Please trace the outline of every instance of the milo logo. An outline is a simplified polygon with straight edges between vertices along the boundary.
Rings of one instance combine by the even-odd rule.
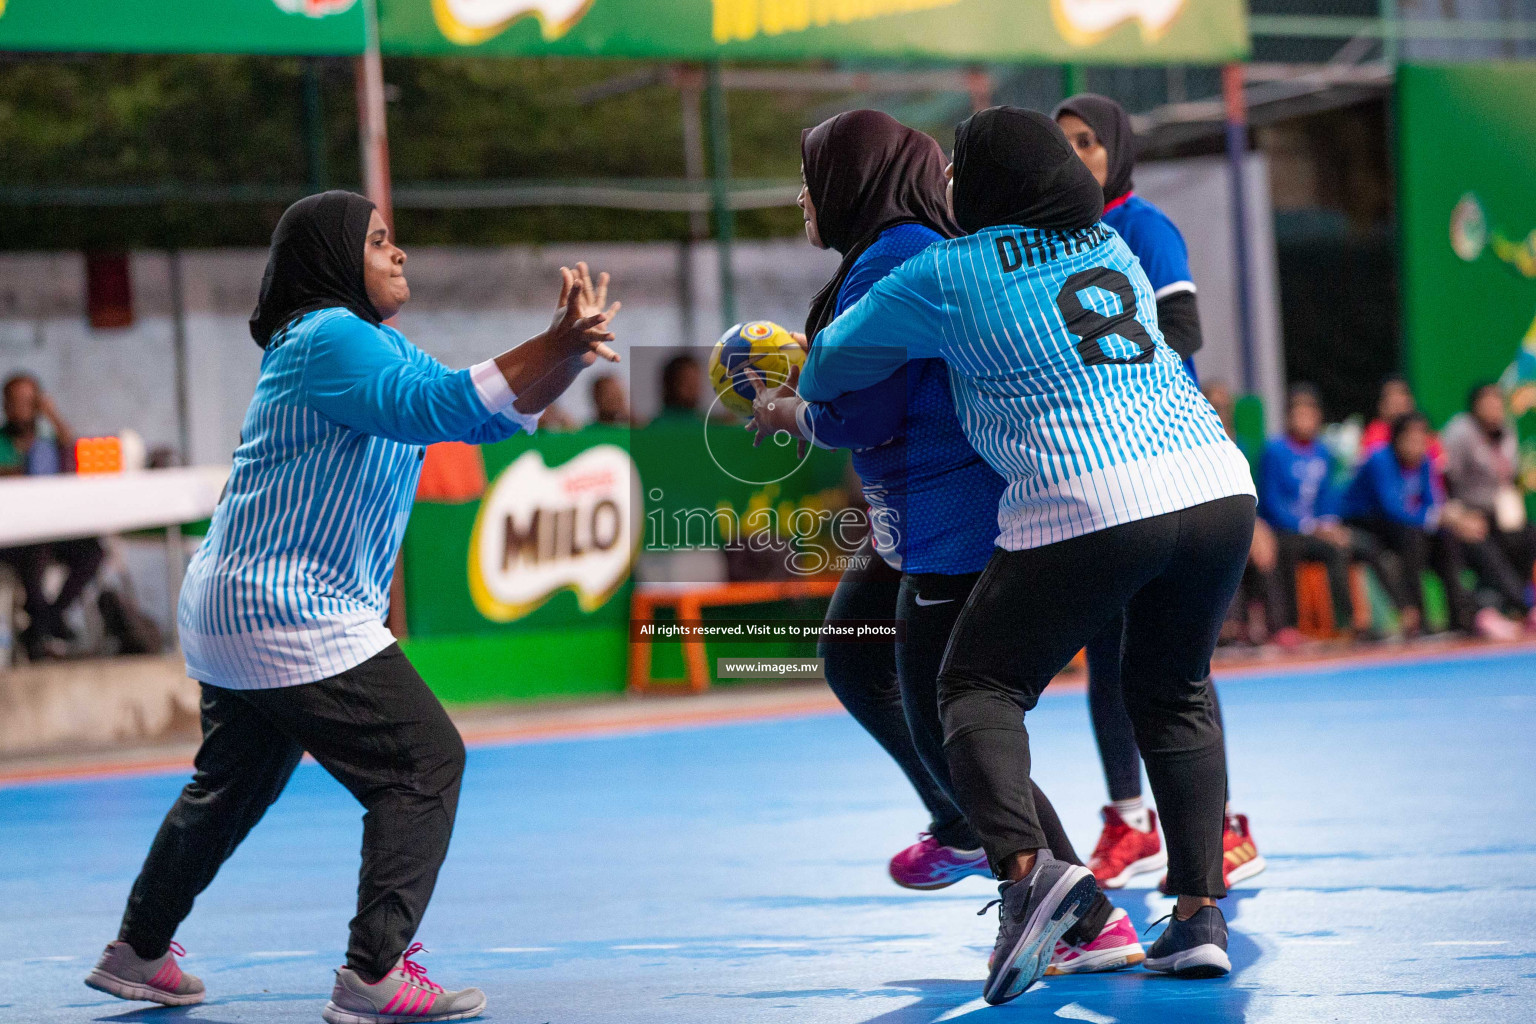
[[[596,445],[558,467],[548,467],[538,451],[525,452],[499,475],[483,498],[469,544],[468,577],[472,600],[481,614],[490,621],[509,622],[529,614],[562,589],[574,591],[580,609],[591,612],[606,603],[628,576],[639,538],[636,527],[637,477],[632,459],[626,450],[614,445]]]

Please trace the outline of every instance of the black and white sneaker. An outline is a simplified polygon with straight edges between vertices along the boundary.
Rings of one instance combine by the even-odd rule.
[[[1057,942],[1093,905],[1100,891],[1089,869],[1054,859],[1047,851],[1041,850],[1031,874],[1018,882],[1001,882],[998,899],[988,904],[980,913],[999,904],[999,932],[989,964],[989,974],[982,994],[985,1001],[996,1006],[1017,997],[1046,972]]]
[[[1221,910],[1214,906],[1205,906],[1185,921],[1171,915],[1167,928],[1147,951],[1144,967],[1184,978],[1208,978],[1224,976],[1230,972],[1231,966],[1227,953],[1227,926]]]

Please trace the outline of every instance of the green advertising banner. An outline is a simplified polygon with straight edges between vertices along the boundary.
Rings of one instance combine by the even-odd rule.
[[[68,51],[352,55],[361,53],[364,45],[364,14],[359,0],[66,0],[0,0],[0,51]]]
[[[875,57],[1095,63],[1222,62],[1246,56],[1249,47],[1243,0],[380,0],[380,40],[386,52],[397,54],[482,54],[604,56],[670,59],[746,58],[783,60]]]
[[[1399,69],[1400,202],[1405,364],[1422,407],[1437,425],[1465,407],[1469,389],[1478,382],[1502,379],[1525,438],[1523,467],[1529,478],[1536,462],[1536,320],[1536,114],[1536,63],[1409,66]]]
[[[749,58],[779,60],[862,57],[1101,63],[1222,62],[1247,56],[1246,6],[1239,0],[378,0],[382,49],[402,55],[486,54],[607,56],[664,59]],[[313,54],[357,54],[364,48],[364,11],[360,0],[0,0],[0,50]]]
[[[628,660],[631,574],[638,558],[720,547],[725,522],[752,522],[754,513],[767,514],[779,536],[793,536],[802,551],[831,548],[818,524],[847,503],[847,453],[814,449],[804,461],[789,452],[759,451],[737,423],[708,423],[691,416],[664,416],[642,429],[590,426],[578,432],[522,436],[480,449],[488,482],[483,496],[459,503],[416,502],[404,543],[408,651],[423,676],[444,699],[463,702],[622,690]],[[680,656],[674,643],[655,652],[657,674],[681,675]],[[809,565],[810,572],[835,572],[839,567],[830,560]]]

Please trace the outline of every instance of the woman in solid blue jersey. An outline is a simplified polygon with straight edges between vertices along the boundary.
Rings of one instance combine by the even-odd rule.
[[[996,548],[955,624],[938,680],[945,753],[958,804],[981,839],[1000,884],[999,929],[982,998],[996,1004],[1016,997],[1047,971],[1056,942],[1094,905],[1100,894],[1090,871],[1051,857],[1029,785],[1030,747],[1025,721],[1045,687],[1094,634],[1125,614],[1125,698],[1163,816],[1169,851],[1168,888],[1179,897],[1170,925],[1145,955],[1152,970],[1201,977],[1228,973],[1226,926],[1221,914],[1224,745],[1209,682],[1210,656],[1245,564],[1255,516],[1254,488],[1245,461],[1157,328],[1153,288],[1122,239],[1101,223],[1103,192],[1052,119],[1038,112],[1003,106],[982,111],[958,126],[952,166],[952,211],[967,236],[935,243],[890,273],[821,333],[808,354],[799,390],[807,401],[830,401],[883,380],[909,360],[942,358],[950,370],[957,415],[974,450],[1005,479]]]
[[[458,731],[384,626],[389,586],[428,444],[451,440],[484,443],[535,430],[538,415],[597,357],[611,358],[605,274],[592,283],[584,265],[562,272],[560,299],[551,327],[520,346],[466,370],[450,371],[386,324],[410,297],[405,258],[371,201],[336,190],[298,201],[277,224],[250,333],[264,353],[227,486],[182,587],[178,620],[189,675],[200,682],[203,737],[192,779],[166,816],[130,895],[117,940],[109,944],[85,983],[119,997],[182,1006],[203,1000],[203,983],[180,970],[173,935],[198,896],[284,788],[307,751],[366,807],[359,886],[346,958],[322,1015],[333,1024],[428,1021],[474,1016],[486,1003],[479,989],[449,991],[432,983],[411,956],[421,948],[411,941],[432,893],[452,832],[465,757]]]
[[[1127,112],[1111,98],[1085,93],[1068,98],[1055,109],[1054,117],[1077,154],[1104,190],[1104,222],[1119,234],[1146,273],[1156,301],[1156,320],[1166,342],[1183,360],[1186,371],[1197,380],[1192,356],[1202,347],[1199,315],[1185,241],[1169,216],[1134,191],[1135,139]],[[1120,689],[1124,622],[1117,619],[1087,644],[1089,711],[1111,802],[1100,811],[1105,824],[1088,863],[1102,887],[1119,889],[1137,874],[1161,870],[1167,859],[1158,833],[1156,813],[1144,804],[1141,784],[1142,762]],[[1223,871],[1228,888],[1261,872],[1266,865],[1253,840],[1246,815],[1228,810],[1223,835]]]

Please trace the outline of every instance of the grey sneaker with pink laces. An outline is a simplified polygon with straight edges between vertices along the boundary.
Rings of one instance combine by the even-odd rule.
[[[425,969],[410,958],[425,949],[417,942],[402,954],[394,969],[377,982],[370,985],[349,967],[338,968],[331,999],[322,1012],[322,1017],[330,1024],[405,1024],[466,1019],[480,1015],[486,1004],[486,996],[477,987],[449,992],[428,978]]]
[[[108,944],[99,960],[83,982],[89,987],[126,1000],[145,1000],[169,1006],[185,1006],[202,1002],[205,997],[205,989],[200,979],[181,970],[178,960],[186,952],[174,941],[162,956],[154,959],[143,959],[127,942],[115,941]]]

